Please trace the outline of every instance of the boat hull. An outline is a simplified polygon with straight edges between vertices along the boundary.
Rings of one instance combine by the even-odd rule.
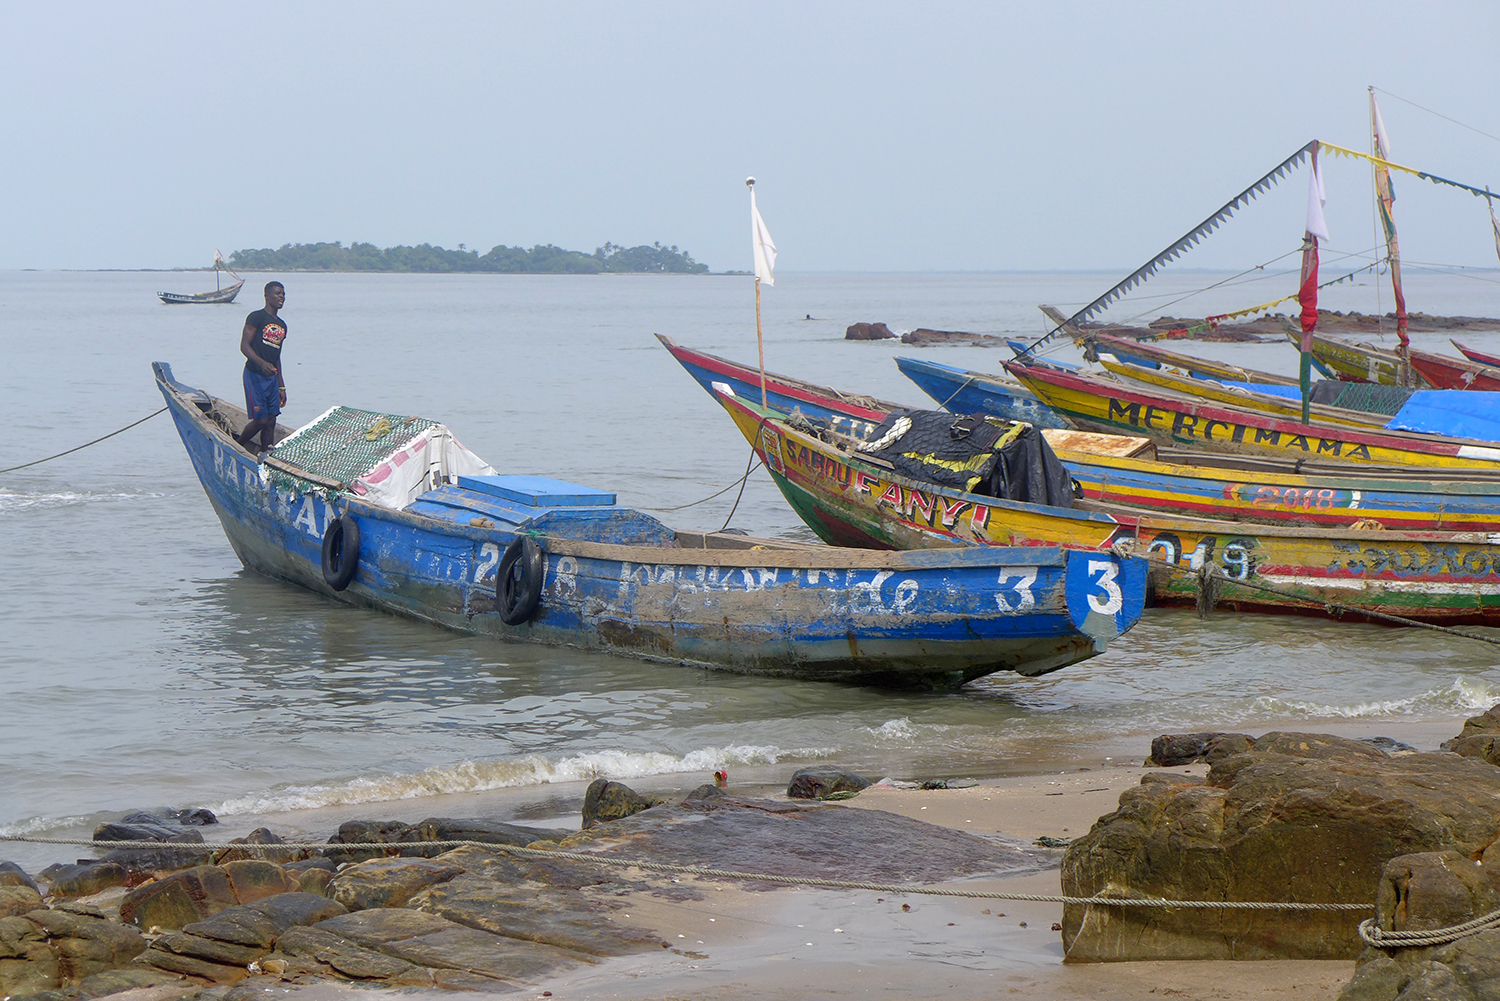
[[[1137,621],[1144,605],[1145,566],[1141,560],[1039,547],[933,554],[859,553],[765,540],[765,547],[720,550],[537,536],[546,555],[538,611],[523,625],[506,625],[496,608],[495,574],[501,555],[518,534],[495,518],[462,516],[458,521],[382,508],[346,495],[290,489],[242,450],[194,404],[193,392],[172,381],[169,369],[158,364],[158,381],[195,470],[237,556],[247,568],[300,586],[327,598],[389,611],[468,633],[779,677],[925,688],[949,687],[999,670],[1038,675],[1092,656]],[[359,528],[359,556],[352,584],[337,592],[323,578],[320,547],[331,520],[347,514]]]
[[[1482,472],[1500,471],[1500,447],[1480,442],[1411,433],[1385,432],[1346,426],[1309,425],[1243,409],[1225,407],[1163,393],[1144,392],[1112,381],[1010,362],[1008,368],[1052,407],[1079,427],[1100,432],[1139,435],[1213,451],[1350,464],[1352,473],[1358,465],[1409,466],[1416,470],[1474,470]]]
[[[837,545],[920,548],[960,545],[1056,545],[1092,550],[1125,548],[1152,558],[1151,599],[1159,604],[1191,604],[1200,600],[1204,568],[1214,569],[1218,604],[1235,609],[1358,618],[1365,613],[1395,615],[1434,623],[1500,623],[1500,534],[1479,532],[1391,532],[1363,529],[1305,529],[1274,525],[1241,524],[1152,513],[1073,511],[983,497],[906,479],[762,414],[754,405],[722,396],[719,400],[759,454],[792,508],[824,540]]]
[[[1471,390],[1491,392],[1500,391],[1500,369],[1471,360],[1450,358],[1433,353],[1412,350],[1411,355],[1411,365],[1430,383],[1438,389],[1457,390]]]
[[[165,304],[227,304],[233,302],[245,282],[241,281],[225,288],[211,292],[192,294],[186,294],[167,292],[157,292],[158,296]]]
[[[944,409],[957,413],[988,413],[1010,420],[1025,421],[1041,428],[1063,429],[1071,426],[1024,387],[1008,385],[999,379],[920,359],[898,356],[895,360],[901,372]]]

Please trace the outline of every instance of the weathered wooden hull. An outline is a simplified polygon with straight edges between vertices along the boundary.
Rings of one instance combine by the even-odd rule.
[[[1170,371],[1150,369],[1114,361],[1105,355],[1100,362],[1101,366],[1121,380],[1140,384],[1151,390],[1160,389],[1183,396],[1264,414],[1286,420],[1299,420],[1301,415],[1301,401],[1226,385],[1213,379],[1193,379]],[[1319,404],[1311,404],[1310,414],[1317,422],[1371,429],[1383,429],[1390,417]]]
[[[241,281],[235,284],[216,291],[193,294],[185,294],[166,292],[158,292],[159,299],[167,304],[225,304],[233,302],[245,282]]]
[[[440,487],[403,512],[381,508],[345,494],[284,488],[229,438],[196,401],[222,412],[228,407],[172,380],[170,369],[158,362],[157,379],[198,476],[237,555],[247,567],[341,601],[383,609],[470,633],[779,677],[920,687],[946,687],[1002,670],[1038,675],[1092,656],[1137,621],[1144,605],[1145,565],[1139,560],[1041,547],[946,553],[865,553],[740,537],[679,533],[666,544],[634,545],[539,534],[550,510],[500,505],[453,486]],[[495,573],[501,554],[521,531],[538,539],[546,553],[540,605],[531,622],[507,626],[496,610]],[[320,547],[331,518],[348,514],[360,532],[358,566],[349,588],[335,592],[323,578]],[[1017,599],[1018,582],[1025,582],[1026,600]]]
[[[901,372],[938,403],[939,407],[957,413],[989,413],[1011,420],[1025,421],[1041,428],[1066,428],[1070,425],[1038,399],[1030,390],[1018,385],[1012,385],[992,376],[977,378],[975,374],[950,366],[910,357],[897,357],[895,361]]]
[[[1455,340],[1450,339],[1450,343],[1465,357],[1478,364],[1495,368],[1500,368],[1500,355],[1482,352],[1467,346]]]
[[[1375,383],[1387,385],[1413,385],[1417,388],[1428,388],[1432,385],[1419,373],[1412,371],[1410,379],[1404,381],[1402,374],[1404,362],[1397,353],[1380,349],[1366,343],[1355,343],[1315,334],[1310,353],[1319,366],[1332,377],[1346,381]],[[1294,345],[1299,342],[1298,335],[1288,335]]]
[[[1454,390],[1500,391],[1500,369],[1471,360],[1450,358],[1433,353],[1411,350],[1411,364],[1424,378],[1436,388]]]
[[[1057,545],[1094,550],[1125,546],[1151,556],[1153,600],[1163,603],[1195,603],[1201,586],[1196,573],[1209,564],[1224,578],[1217,583],[1220,605],[1259,611],[1356,617],[1366,611],[1441,623],[1500,622],[1500,534],[1479,532],[1397,532],[1256,525],[1156,514],[1137,514],[1118,507],[1083,511],[1045,507],[968,494],[904,478],[857,456],[792,428],[748,403],[720,394],[720,402],[760,455],[791,506],[823,540],[839,545],[917,549],[961,545]],[[1280,594],[1254,590],[1236,582],[1274,587]]]
[[[1487,480],[1462,469],[1447,479],[1426,479],[1418,470],[1308,463],[1308,472],[1299,472],[1285,459],[1252,459],[1194,451],[1161,460],[1139,454],[1145,439],[1047,429],[1046,439],[1089,499],[1141,509],[1150,513],[1309,527],[1347,528],[1358,523],[1405,531],[1489,531],[1500,529],[1500,471]],[[829,425],[862,436],[883,414],[847,404],[847,394],[818,395],[812,384],[793,380],[802,389],[797,406],[809,417],[843,411],[847,419]],[[730,384],[743,399],[758,399],[758,386],[749,388],[747,368],[709,355],[717,367],[711,373],[693,368],[692,353],[684,349],[678,360],[708,389],[715,380]],[[980,373],[967,373],[977,385],[991,377]]]
[[[1381,432],[1353,427],[1312,425],[1159,392],[1147,392],[1099,378],[1009,362],[1006,367],[1054,409],[1077,426],[1103,432],[1133,434],[1216,451],[1353,464],[1410,467],[1417,471],[1475,470],[1486,473],[1500,468],[1500,448],[1489,443],[1404,432]]]
[[[1087,349],[1091,349],[1090,360],[1097,354],[1110,353],[1125,358],[1139,358],[1157,365],[1170,365],[1199,377],[1224,381],[1284,385],[1298,385],[1297,379],[1174,352],[1146,342],[1100,333],[1087,333],[1082,339]]]

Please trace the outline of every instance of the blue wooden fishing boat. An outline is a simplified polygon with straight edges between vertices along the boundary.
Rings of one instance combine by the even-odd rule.
[[[276,447],[257,459],[231,439],[247,420],[242,409],[176,381],[168,364],[155,363],[154,374],[199,478],[237,555],[248,568],[301,585],[326,597],[395,612],[465,632],[764,675],[915,687],[949,687],[1003,669],[1036,676],[1093,656],[1138,620],[1145,600],[1145,561],[1049,546],[896,552],[845,549],[728,534],[674,531],[645,514],[616,505],[615,495],[542,477],[499,475],[434,421],[334,407],[295,433],[278,427]]]
[[[940,408],[957,413],[988,413],[1010,420],[1025,421],[1041,428],[1062,429],[1071,426],[1028,389],[1004,375],[982,374],[935,362],[909,357],[898,357],[894,359],[901,372],[937,402]]]

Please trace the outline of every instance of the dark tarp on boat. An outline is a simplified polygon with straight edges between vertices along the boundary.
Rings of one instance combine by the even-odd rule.
[[[1075,493],[1073,481],[1038,429],[1026,422],[1012,422],[988,414],[956,415],[947,411],[893,411],[857,449],[891,463],[897,471],[908,477],[981,495],[1071,509]]]

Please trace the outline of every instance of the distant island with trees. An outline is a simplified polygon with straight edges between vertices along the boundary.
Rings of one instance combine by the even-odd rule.
[[[525,273],[556,274],[644,273],[707,274],[710,269],[674,245],[666,248],[659,243],[628,248],[608,243],[589,254],[548,245],[527,248],[499,245],[482,255],[461,245],[454,251],[428,244],[379,248],[369,243],[356,242],[349,245],[321,243],[287,244],[279,248],[241,250],[231,253],[229,263],[232,268],[254,271],[405,272],[414,273]]]

